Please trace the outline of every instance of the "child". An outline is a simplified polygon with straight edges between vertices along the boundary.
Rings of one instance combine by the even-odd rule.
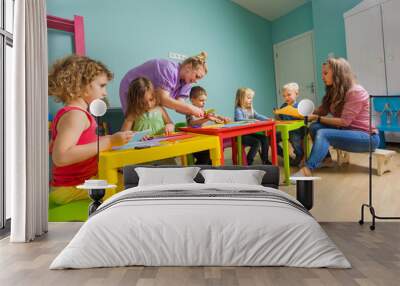
[[[235,121],[240,121],[252,119],[263,120],[268,120],[269,118],[256,112],[253,107],[253,100],[255,93],[252,89],[248,88],[239,88],[236,93],[235,106]],[[268,139],[265,135],[257,134],[251,134],[242,136],[242,143],[246,146],[250,146],[250,149],[247,155],[247,159],[248,165],[252,165],[256,154],[261,145],[261,159],[263,164],[271,164],[268,158],[268,147],[269,149]]]
[[[199,126],[199,127],[206,123],[211,121],[217,123],[226,123],[230,121],[231,120],[227,117],[221,116],[216,114],[212,112],[208,112],[204,117],[199,118],[192,115],[186,115],[186,120],[188,125],[191,126]],[[205,112],[204,107],[208,96],[205,90],[205,89],[200,86],[193,86],[190,92],[190,100],[192,104],[193,105],[199,108],[203,111]]]
[[[304,137],[304,128],[299,129],[295,130],[289,132],[289,140],[294,150],[295,158],[290,158],[290,165],[294,166],[298,166],[302,159],[304,154],[302,144]],[[282,89],[282,96],[285,102],[281,105],[280,109],[290,105],[294,107],[297,108],[298,104],[296,100],[299,94],[299,87],[297,83],[289,83],[284,85]],[[297,120],[299,119],[288,115],[277,115],[278,119],[283,120]],[[283,157],[283,151],[280,145],[278,143],[278,154]],[[277,135],[277,142],[283,141],[279,132]]]
[[[150,136],[165,134],[171,134],[174,130],[174,126],[168,114],[163,107],[160,106],[160,100],[155,95],[153,85],[150,80],[144,77],[139,77],[131,82],[128,91],[127,111],[125,116],[125,120],[121,129],[123,131],[132,130],[137,131],[141,131],[149,129],[151,130]]]
[[[104,98],[107,94],[105,85],[114,77],[104,64],[83,56],[72,55],[55,62],[48,76],[49,88],[49,95],[56,97],[57,101],[63,102],[65,106],[58,111],[54,118],[51,133],[50,151],[54,165],[52,171],[51,191],[49,197],[50,204],[65,204],[71,201],[89,198],[86,190],[79,190],[75,186],[82,184],[87,180],[95,176],[98,170],[97,151],[96,119],[87,111],[92,100]],[[132,138],[133,132],[119,132],[112,135],[99,137],[99,151],[109,150],[111,147],[125,144]],[[106,193],[106,197],[111,194]]]
[[[205,117],[199,118],[192,115],[186,115],[187,126],[191,126],[200,127],[204,124],[210,121],[217,123],[226,123],[230,121],[230,119],[226,117],[220,116],[213,113],[206,113]],[[208,96],[204,88],[197,86],[193,86],[190,92],[190,99],[192,104],[197,107],[204,111],[205,104]],[[209,151],[204,151],[193,153],[193,155],[196,160],[195,165],[211,165],[210,155],[209,157]]]

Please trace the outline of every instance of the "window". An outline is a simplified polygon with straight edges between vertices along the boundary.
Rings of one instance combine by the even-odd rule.
[[[6,193],[4,185],[5,173],[5,146],[4,141],[5,137],[4,133],[5,129],[5,100],[11,92],[11,78],[13,63],[12,55],[13,39],[14,4],[14,0],[0,0],[0,64],[1,62],[0,71],[0,231],[0,236],[4,232],[5,226],[9,226],[9,219],[11,215],[10,208],[10,194]]]

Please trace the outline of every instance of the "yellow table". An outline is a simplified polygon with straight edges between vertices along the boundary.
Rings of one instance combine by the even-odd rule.
[[[128,165],[139,164],[174,157],[182,156],[205,150],[210,150],[210,156],[213,166],[220,166],[220,162],[221,156],[219,139],[218,136],[214,136],[193,134],[193,137],[171,142],[161,142],[162,145],[149,148],[141,149],[118,150],[101,152],[99,156],[99,178],[107,180],[109,184],[116,184],[118,181],[118,169]]]
[[[290,183],[290,174],[289,151],[289,132],[293,130],[299,129],[305,125],[303,120],[277,120],[276,123],[276,130],[281,133],[283,154],[285,183],[287,185],[291,184]],[[305,138],[304,144],[305,150],[306,158],[308,158],[309,150],[308,138],[306,136]]]

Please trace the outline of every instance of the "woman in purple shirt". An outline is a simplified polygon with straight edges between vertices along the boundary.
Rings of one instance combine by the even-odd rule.
[[[310,132],[313,139],[313,146],[310,156],[305,163],[305,166],[293,176],[311,176],[313,170],[324,164],[328,165],[332,160],[329,154],[329,146],[342,150],[352,152],[369,152],[369,94],[363,87],[357,84],[348,62],[342,58],[331,58],[322,66],[322,78],[326,87],[326,92],[321,106],[308,118],[317,121],[310,126]],[[371,137],[373,151],[379,144],[379,136],[377,131],[373,125]]]
[[[204,77],[207,72],[207,66],[206,64],[207,54],[202,51],[199,55],[190,57],[186,59],[180,64],[169,60],[159,59],[150,60],[130,70],[123,78],[120,84],[120,97],[122,109],[125,115],[127,108],[127,96],[130,83],[135,79],[139,77],[146,77],[152,82],[155,90],[155,94],[159,97],[163,106],[173,109],[181,113],[193,115],[197,117],[201,117],[205,114],[201,109],[189,104],[184,103],[184,99],[188,97],[191,89],[191,84]]]

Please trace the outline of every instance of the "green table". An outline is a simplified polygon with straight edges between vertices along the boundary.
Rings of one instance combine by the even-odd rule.
[[[290,167],[289,158],[290,160],[289,153],[289,132],[293,130],[299,129],[305,125],[303,120],[295,120],[291,121],[287,120],[281,120],[283,121],[276,120],[276,131],[281,133],[283,154],[284,164],[284,168],[285,184],[288,185],[290,184]],[[307,135],[304,139],[304,143],[306,156],[306,159],[310,153]]]

